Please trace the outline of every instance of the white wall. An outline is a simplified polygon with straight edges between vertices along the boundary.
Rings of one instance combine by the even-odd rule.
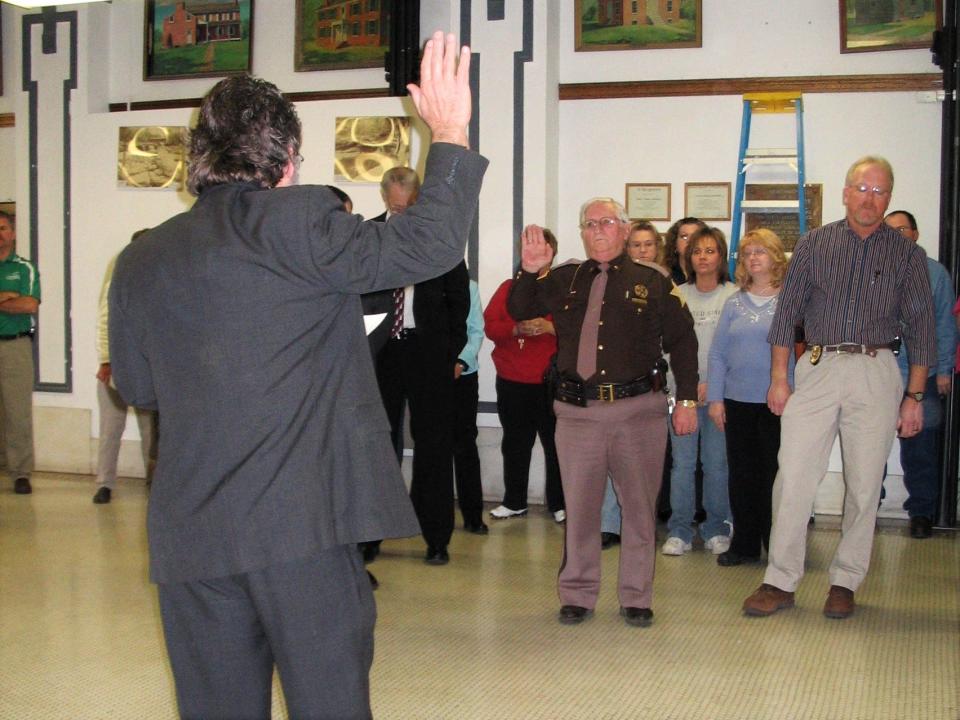
[[[673,217],[682,216],[684,181],[734,181],[741,101],[735,96],[558,102],[558,83],[796,75],[935,72],[928,52],[921,50],[840,55],[836,0],[785,3],[773,0],[704,1],[704,47],[696,49],[576,53],[573,49],[574,0],[533,3],[533,58],[523,65],[523,222],[543,223],[558,231],[562,257],[581,256],[575,211],[586,197],[601,194],[621,198],[627,182],[670,182],[673,187]],[[115,186],[116,129],[122,125],[190,124],[192,110],[107,113],[107,104],[200,97],[217,79],[142,82],[143,2],[122,0],[109,4],[77,7],[80,34],[79,87],[72,97],[72,253],[73,393],[37,393],[35,403],[57,422],[89,435],[94,450],[97,432],[93,330],[103,268],[137,228],[155,224],[190,207],[190,198],[176,193],[126,190]],[[863,153],[876,152],[889,156],[898,174],[893,204],[914,210],[922,224],[924,246],[930,251],[937,247],[940,105],[919,103],[913,93],[810,94],[806,97],[807,181],[824,183],[824,221],[841,217],[840,189],[846,164]],[[471,2],[472,49],[480,58],[480,150],[492,160],[480,204],[480,288],[484,302],[513,270],[513,209],[514,53],[522,49],[522,1],[506,3],[506,19],[487,22],[485,1]],[[257,0],[253,51],[254,71],[286,91],[385,88],[382,70],[374,69],[297,73],[293,72],[293,1]],[[27,95],[20,91],[20,19],[25,12],[3,3],[4,96],[0,96],[0,111],[17,113],[17,127],[0,130],[0,153],[9,160],[0,176],[0,200],[16,199],[20,213],[28,210]],[[298,108],[304,125],[303,182],[332,183],[333,123],[338,115],[412,115],[408,99],[384,98],[303,103]],[[495,499],[502,490],[495,416],[484,416],[481,440],[487,496]],[[54,452],[56,428],[38,427],[38,464],[87,472],[92,458]],[[422,30],[460,27],[461,0],[422,0]],[[382,210],[375,185],[346,185],[358,211],[369,216]],[[481,354],[481,400],[494,401],[493,371],[487,342]],[[777,133],[793,134],[790,123],[771,121],[768,141],[780,145]],[[542,498],[542,477],[537,460],[531,482],[531,498]],[[414,156],[421,165],[426,141],[419,130],[415,133]],[[765,142],[763,123],[755,123],[755,137]],[[45,152],[57,138],[41,142],[41,163]],[[135,423],[129,423],[127,439],[136,441]]]

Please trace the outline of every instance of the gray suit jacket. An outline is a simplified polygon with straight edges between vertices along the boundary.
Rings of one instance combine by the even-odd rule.
[[[117,263],[110,293],[110,340],[113,377],[124,400],[136,406],[159,409],[161,421],[159,457],[148,512],[151,578],[156,582],[180,582],[244,572],[306,556],[335,545],[415,534],[419,531],[391,445],[363,327],[360,294],[419,282],[448,271],[462,260],[487,160],[455,145],[432,144],[419,202],[389,224],[367,222],[345,212],[329,190],[310,186],[270,189],[244,184],[219,185],[204,192],[190,211],[172,218],[124,250]]]

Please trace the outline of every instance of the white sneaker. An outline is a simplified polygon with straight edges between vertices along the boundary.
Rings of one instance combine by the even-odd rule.
[[[731,539],[729,536],[717,535],[706,540],[704,544],[704,548],[710,551],[715,555],[719,555],[725,553],[730,549]]]
[[[692,543],[686,542],[678,537],[669,537],[664,543],[661,550],[662,554],[673,556],[681,556],[692,549]]]
[[[490,511],[490,516],[497,519],[506,519],[506,518],[522,516],[527,514],[527,509],[525,508],[518,510],[513,510],[503,505],[501,505]]]
[[[553,517],[556,523],[564,523],[566,519],[566,514],[565,510],[561,509],[553,513]]]

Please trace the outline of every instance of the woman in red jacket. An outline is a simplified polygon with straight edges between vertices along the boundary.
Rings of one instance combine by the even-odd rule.
[[[549,316],[517,322],[507,313],[506,300],[512,280],[507,280],[498,288],[484,311],[485,333],[495,345],[491,355],[497,372],[496,383],[498,415],[504,432],[501,446],[505,492],[502,504],[490,512],[492,517],[500,519],[522,516],[527,513],[527,493],[531,455],[534,442],[538,434],[543,448],[546,470],[546,505],[557,523],[562,523],[566,518],[559,466],[554,442],[555,420],[552,408],[553,397],[543,378],[557,347],[553,324]],[[541,269],[541,273],[547,272],[557,251],[557,241],[552,233],[545,229],[544,235],[553,252],[550,261]]]

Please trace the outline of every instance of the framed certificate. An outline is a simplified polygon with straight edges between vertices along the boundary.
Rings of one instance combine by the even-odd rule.
[[[671,185],[667,183],[627,183],[625,187],[625,206],[629,219],[634,220],[669,221],[671,210]]]
[[[685,206],[684,215],[688,217],[695,217],[705,221],[726,221],[731,219],[731,182],[712,182],[710,183],[685,183]]]

